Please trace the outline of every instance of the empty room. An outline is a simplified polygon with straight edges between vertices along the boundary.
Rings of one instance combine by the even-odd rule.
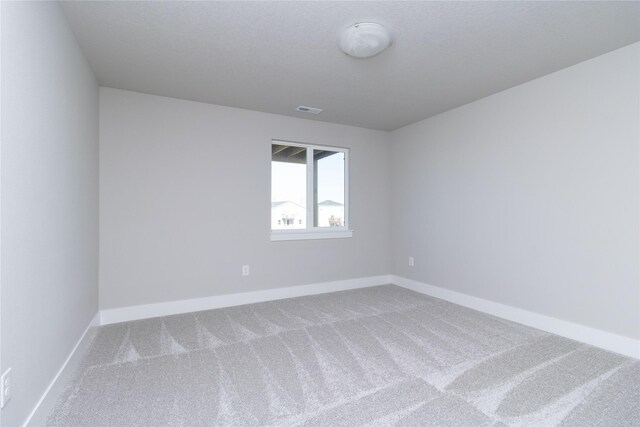
[[[454,1],[1,1],[0,70],[0,425],[5,426],[577,426],[640,426],[640,2]]]

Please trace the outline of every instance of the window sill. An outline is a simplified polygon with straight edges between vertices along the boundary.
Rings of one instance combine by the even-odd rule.
[[[353,234],[353,230],[340,229],[342,230],[331,231],[321,230],[317,231],[313,230],[288,231],[271,231],[271,241],[305,240],[307,240],[341,238],[350,238]]]

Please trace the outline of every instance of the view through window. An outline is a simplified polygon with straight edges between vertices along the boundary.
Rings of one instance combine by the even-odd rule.
[[[343,228],[347,227],[346,184],[347,149],[315,146],[274,141],[272,148],[271,230],[301,230]]]

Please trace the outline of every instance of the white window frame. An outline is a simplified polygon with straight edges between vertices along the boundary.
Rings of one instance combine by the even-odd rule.
[[[269,145],[270,149],[274,144],[276,144],[306,148],[306,204],[307,216],[306,220],[307,228],[303,229],[279,230],[271,230],[271,241],[301,240],[316,239],[339,238],[347,238],[352,237],[354,231],[349,228],[350,223],[349,210],[349,149],[344,147],[324,146],[283,140],[273,139]],[[314,174],[313,150],[321,150],[339,152],[344,153],[344,213],[344,226],[340,227],[314,227],[314,184],[313,180]],[[270,174],[270,190],[272,185],[271,178],[272,174]],[[271,148],[269,151],[271,157]]]

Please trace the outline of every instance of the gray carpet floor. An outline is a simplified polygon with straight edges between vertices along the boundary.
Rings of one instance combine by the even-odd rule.
[[[389,285],[123,323],[100,327],[75,376],[48,418],[47,425],[82,426],[280,425],[465,426],[640,426],[640,361],[635,360],[393,286]]]

